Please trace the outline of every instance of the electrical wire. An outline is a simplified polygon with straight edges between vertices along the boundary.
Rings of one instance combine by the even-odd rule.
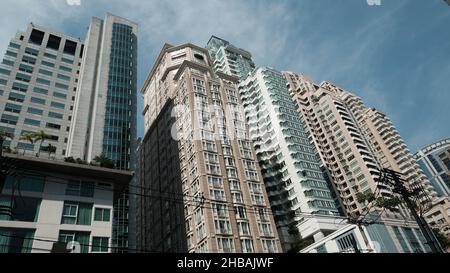
[[[9,238],[15,238],[29,240],[37,241],[41,242],[56,243],[66,243],[57,240],[43,239],[35,237],[27,237],[23,236],[11,235],[1,234],[0,232],[0,236],[6,237]],[[101,246],[101,248],[104,248],[121,250],[123,248],[110,246],[106,247]],[[98,246],[90,244],[84,244],[80,243],[80,246],[91,247],[98,247]],[[142,251],[138,249],[133,249],[127,248],[127,250],[134,251]],[[160,252],[147,251],[142,252],[145,253],[158,253]]]

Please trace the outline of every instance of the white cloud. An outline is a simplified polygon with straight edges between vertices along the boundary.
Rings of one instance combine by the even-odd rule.
[[[79,5],[77,6],[81,5],[81,0],[66,0],[67,4],[71,6],[75,5]]]

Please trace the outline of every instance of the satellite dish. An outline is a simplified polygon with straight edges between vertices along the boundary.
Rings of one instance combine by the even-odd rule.
[[[68,242],[67,245],[66,249],[70,252],[68,253],[81,253],[81,246],[79,242],[75,241],[70,241],[72,242]]]

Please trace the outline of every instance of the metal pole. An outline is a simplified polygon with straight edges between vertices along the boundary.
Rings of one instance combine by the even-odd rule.
[[[410,210],[414,218],[418,224],[421,231],[425,238],[433,253],[442,253],[444,252],[439,242],[423,217],[419,216],[417,212],[415,207],[415,203],[410,199],[411,195],[410,191],[406,189],[405,185],[402,182],[398,173],[392,170],[386,169],[385,170],[393,180],[394,180],[395,184],[396,191],[402,195],[404,199],[406,204]]]

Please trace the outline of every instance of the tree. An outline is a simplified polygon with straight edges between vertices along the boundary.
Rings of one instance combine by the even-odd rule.
[[[72,163],[76,163],[76,160],[72,157],[68,157],[64,158],[64,161],[67,162]]]
[[[101,167],[110,168],[115,168],[115,164],[114,161],[109,158],[103,154],[99,156],[96,156],[94,159],[95,162],[99,163]]]
[[[49,139],[49,135],[47,134],[42,130],[32,134],[35,140],[35,142],[40,141],[39,148],[37,155],[39,158],[43,142],[47,139]]]
[[[56,147],[49,143],[48,146],[45,147],[45,150],[48,152],[49,156],[49,160],[50,158],[52,153],[56,153]]]
[[[14,138],[14,134],[13,134],[6,129],[3,129],[0,133],[0,157],[2,156],[3,148],[4,141],[7,139],[11,139]]]
[[[435,228],[434,227],[433,232],[444,250],[445,252],[449,247],[450,249],[450,239],[437,228]]]
[[[32,144],[34,144],[34,138],[33,134],[27,133],[25,134],[23,134],[20,138],[20,140],[22,140],[30,142]],[[24,146],[23,151],[23,155],[25,155],[25,152],[26,150]]]

